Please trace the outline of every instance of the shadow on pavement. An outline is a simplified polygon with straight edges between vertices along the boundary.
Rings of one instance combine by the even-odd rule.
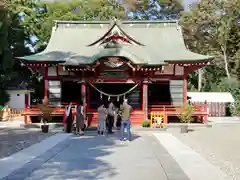
[[[120,137],[119,132],[114,133],[116,134],[105,136],[97,136],[95,132],[86,132],[85,136],[81,137],[75,136],[71,136],[67,145],[58,153],[43,165],[41,168],[34,171],[28,179],[34,180],[39,179],[49,179],[53,180],[58,179],[58,180],[67,179],[95,180],[105,178],[110,179],[118,174],[116,169],[117,163],[114,168],[109,162],[111,159],[111,154],[115,153],[115,147],[124,148],[125,145],[120,144],[119,137]],[[141,136],[135,134],[132,134],[132,142]]]

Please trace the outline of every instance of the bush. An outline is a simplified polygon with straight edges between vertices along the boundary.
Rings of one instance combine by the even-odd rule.
[[[10,97],[6,90],[0,89],[0,105],[3,106],[10,100]]]
[[[45,124],[46,123],[50,122],[52,120],[52,116],[51,115],[54,109],[53,108],[49,106],[48,101],[49,100],[45,97],[43,101],[43,104],[38,106],[40,107],[39,108],[41,113],[40,117],[40,121]]]
[[[150,120],[144,120],[142,123],[142,127],[150,127]]]
[[[182,111],[178,116],[178,119],[179,117],[181,123],[189,123],[193,121],[194,120],[192,116],[195,111],[194,107],[192,105],[186,104],[188,105],[185,105]]]
[[[236,102],[232,104],[230,110],[231,108],[231,112],[233,116],[240,116],[240,100],[237,100]]]

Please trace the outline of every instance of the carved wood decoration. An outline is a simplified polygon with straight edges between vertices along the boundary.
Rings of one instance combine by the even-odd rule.
[[[107,78],[122,79],[126,79],[133,75],[131,74],[132,70],[127,63],[128,62],[124,59],[121,59],[117,57],[109,57],[107,58],[106,58],[99,60],[99,64],[95,69],[95,73],[96,71],[95,77],[98,78],[105,79],[103,78],[109,79]]]
[[[88,45],[89,46],[98,45],[105,46],[105,47],[109,45],[124,44],[138,45],[142,46],[144,45],[140,43],[132,38],[128,35],[115,23],[103,37],[102,37],[94,42]]]
[[[124,64],[125,63],[118,58],[116,57],[110,57],[112,58],[108,58],[108,60],[103,63],[108,67],[113,68],[118,68]]]

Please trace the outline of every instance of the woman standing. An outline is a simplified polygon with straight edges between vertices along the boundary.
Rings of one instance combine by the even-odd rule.
[[[102,102],[101,104],[98,108],[98,135],[104,135],[105,128],[106,118],[108,113],[106,108],[104,104]]]
[[[83,104],[81,101],[77,108],[77,112],[76,125],[76,134],[83,135],[84,133],[84,109]]]

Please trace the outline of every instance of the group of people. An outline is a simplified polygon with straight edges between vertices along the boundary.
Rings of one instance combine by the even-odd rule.
[[[130,119],[130,115],[132,111],[132,107],[128,104],[127,99],[123,99],[125,100],[120,104],[119,108],[111,101],[107,103],[101,102],[101,103],[97,110],[98,112],[98,127],[97,131],[98,135],[104,135],[105,133],[112,134],[113,132],[113,127],[117,127],[119,123],[120,127],[121,135],[121,140],[126,140],[130,141],[131,139],[131,132],[130,130],[131,126]],[[75,124],[76,134],[81,135],[85,134],[84,133],[85,126],[85,121],[86,117],[85,116],[83,103],[81,103],[77,106],[76,113],[76,120],[74,124]],[[66,109],[67,118],[66,129],[67,132],[71,132],[71,119],[70,119],[72,115],[71,108],[71,104],[68,105]],[[127,131],[127,136],[125,136],[125,128]]]
[[[64,129],[67,133],[71,133],[72,131],[73,126],[75,126],[75,133],[79,135],[83,135],[84,134],[85,124],[85,116],[83,103],[81,101],[81,103],[77,105],[76,112],[76,118],[77,119],[73,120],[72,111],[72,103],[69,104],[66,108],[66,122],[63,124],[65,125]]]

